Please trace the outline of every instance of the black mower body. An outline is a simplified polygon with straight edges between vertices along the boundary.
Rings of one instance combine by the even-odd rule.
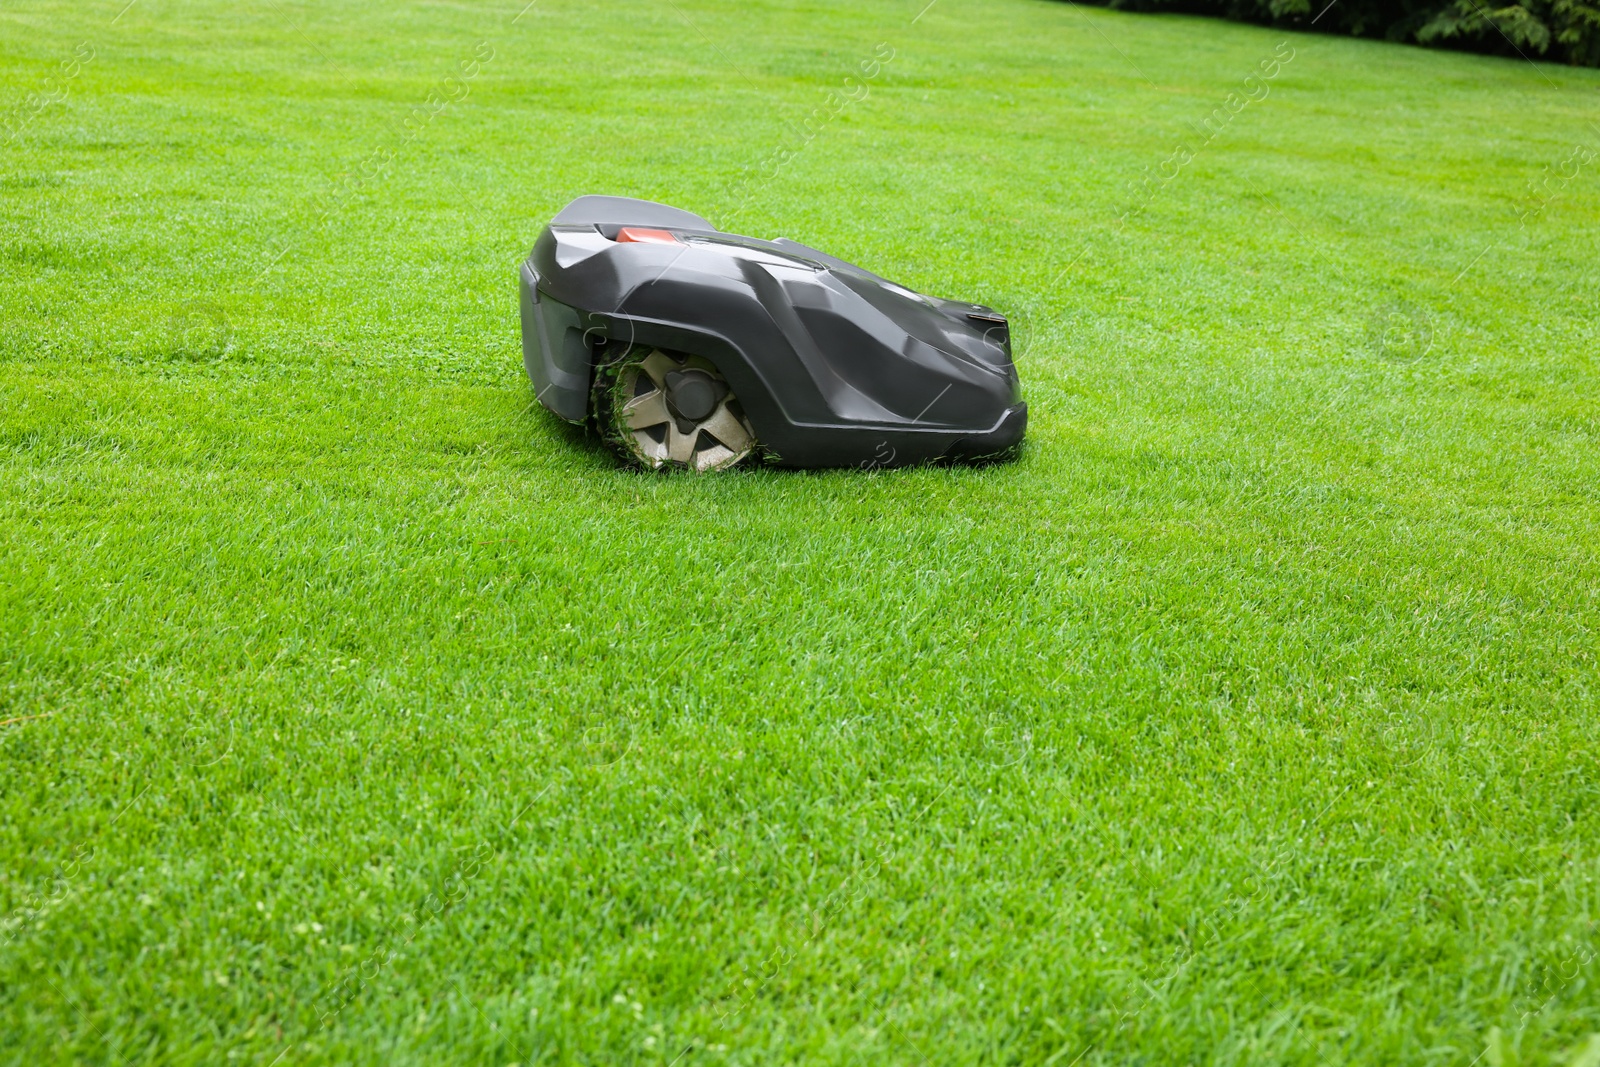
[[[767,241],[721,233],[700,216],[664,205],[621,197],[585,196],[569,204],[545,228],[520,272],[523,359],[539,400],[554,413],[576,424],[590,418],[594,361],[620,344],[641,344],[704,357],[718,368],[738,397],[769,462],[788,467],[897,466],[946,458],[981,459],[1007,454],[1021,441],[1027,423],[1005,318],[986,306],[924,297],[853,265],[786,239]]]

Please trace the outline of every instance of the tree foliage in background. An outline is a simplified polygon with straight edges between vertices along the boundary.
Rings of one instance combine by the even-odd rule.
[[[1329,0],[1090,0],[1120,10],[1196,13],[1300,29],[1312,29],[1502,54],[1552,58],[1574,65],[1600,66],[1600,0],[1525,0],[1496,7],[1496,0],[1334,0],[1329,7]]]

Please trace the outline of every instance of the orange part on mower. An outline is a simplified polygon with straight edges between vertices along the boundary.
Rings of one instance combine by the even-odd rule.
[[[675,235],[666,230],[634,227],[623,227],[618,232],[616,241],[620,243],[630,243],[628,242],[675,244],[680,243]]]

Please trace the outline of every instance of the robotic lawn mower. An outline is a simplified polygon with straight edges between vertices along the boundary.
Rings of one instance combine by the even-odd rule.
[[[624,459],[648,469],[724,470],[753,455],[784,467],[898,466],[944,459],[979,461],[1013,454],[1027,425],[1005,317],[987,307],[923,296],[860,268],[787,239],[764,241],[720,232],[695,213],[621,196],[585,196],[569,204],[547,225],[520,271],[523,360],[540,403],[571,423],[591,422]]]

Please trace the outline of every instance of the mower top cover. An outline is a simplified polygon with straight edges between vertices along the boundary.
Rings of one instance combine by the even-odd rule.
[[[582,196],[548,223],[520,271],[523,360],[540,403],[571,423],[591,422],[625,460],[647,468],[725,469],[753,455],[784,467],[898,466],[944,459],[975,461],[1011,456],[1023,437],[1027,421],[1005,317],[985,306],[924,296],[853,265],[785,238],[767,241],[723,233],[694,213],[652,202],[611,196]]]

